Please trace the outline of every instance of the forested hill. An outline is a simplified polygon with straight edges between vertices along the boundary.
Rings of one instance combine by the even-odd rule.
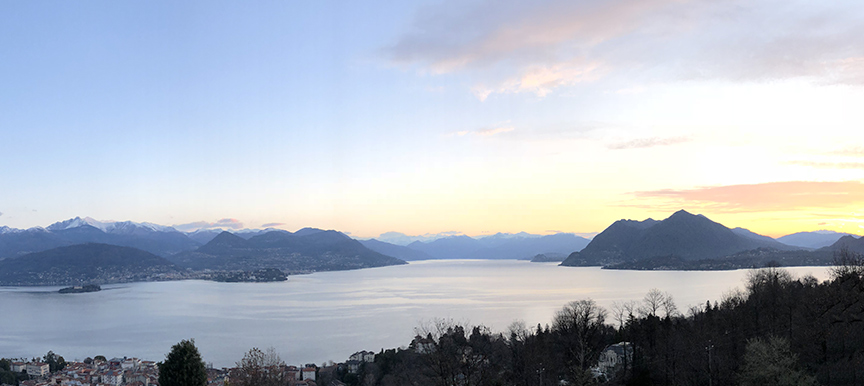
[[[515,322],[503,333],[495,333],[482,325],[472,326],[441,319],[429,324],[405,349],[382,350],[373,363],[364,364],[356,374],[342,373],[341,380],[349,385],[390,386],[409,384],[421,386],[444,385],[537,385],[541,386],[606,384],[613,385],[785,385],[814,386],[818,384],[845,386],[860,385],[864,377],[864,258],[845,252],[839,264],[832,269],[832,279],[821,284],[813,277],[795,278],[779,267],[751,271],[744,291],[730,292],[721,299],[706,299],[706,303],[684,310],[678,308],[671,296],[658,289],[650,290],[643,299],[616,303],[608,310],[589,299],[576,299],[559,310],[550,324],[533,326]],[[600,361],[611,356],[617,360],[611,361]]]
[[[671,257],[685,261],[714,259],[760,248],[767,248],[780,251],[796,250],[801,248],[788,246],[766,237],[738,228],[734,231],[701,215],[694,215],[682,210],[661,221],[650,220],[640,221],[618,220],[595,237],[583,250],[571,254],[561,265],[568,266],[610,265],[650,259]]]
[[[306,228],[296,233],[273,231],[252,237],[247,240],[227,232],[223,232],[206,244],[194,251],[182,253],[168,258],[179,265],[198,270],[204,269],[221,270],[246,270],[268,268],[276,268],[288,273],[297,273],[319,271],[344,270],[407,264],[402,260],[373,251],[365,247],[359,242],[337,231]]]
[[[93,243],[56,248],[19,257],[0,260],[0,285],[65,285],[98,284],[151,280],[178,273],[178,267],[161,257],[135,248]]]

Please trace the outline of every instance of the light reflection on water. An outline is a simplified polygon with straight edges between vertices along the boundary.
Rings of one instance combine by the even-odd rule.
[[[108,285],[99,293],[63,295],[54,292],[60,287],[0,287],[0,357],[35,357],[52,350],[68,359],[82,359],[88,356],[133,356],[149,360],[162,360],[172,345],[182,339],[194,338],[206,361],[218,366],[232,366],[250,347],[274,347],[287,362],[298,364],[331,360],[344,361],[354,351],[406,346],[410,341],[416,325],[440,317],[490,326],[494,331],[503,331],[513,320],[523,320],[530,326],[549,323],[555,311],[568,301],[591,298],[607,308],[616,300],[640,300],[648,290],[655,287],[672,294],[680,310],[720,299],[723,293],[742,285],[747,271],[619,271],[590,268],[557,267],[555,263],[532,263],[524,261],[455,260],[414,262],[408,265],[353,271],[327,272],[291,277],[284,283],[224,283],[192,281]],[[825,266],[788,268],[796,276],[811,274],[822,280],[828,278]]]

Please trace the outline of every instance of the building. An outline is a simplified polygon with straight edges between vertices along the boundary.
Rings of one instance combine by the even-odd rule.
[[[34,362],[26,364],[26,371],[29,376],[34,377],[42,377],[48,375],[50,372],[50,368],[48,364],[40,362]]]
[[[425,354],[433,352],[435,348],[435,340],[431,339],[431,335],[424,338],[418,335],[412,340],[410,348],[411,346],[417,354]]]
[[[22,372],[26,371],[26,363],[22,362],[12,362],[10,367],[11,371],[19,373]]]
[[[350,360],[344,363],[347,368],[347,371],[352,374],[357,374],[361,368],[362,362],[361,362],[357,360]]]
[[[307,367],[302,370],[302,379],[304,380],[308,380],[315,381],[316,379],[316,373],[317,369],[313,367]]]
[[[123,372],[118,370],[114,370],[116,371],[111,371],[106,373],[102,375],[101,380],[104,384],[119,386],[119,385],[123,384]]]
[[[631,343],[627,342],[620,342],[606,347],[600,354],[597,365],[592,370],[593,375],[598,378],[603,377],[607,379],[612,379],[618,370],[623,369],[624,365],[632,363],[633,348]]]
[[[349,361],[368,362],[374,362],[375,353],[370,351],[361,351],[353,354],[349,357]]]

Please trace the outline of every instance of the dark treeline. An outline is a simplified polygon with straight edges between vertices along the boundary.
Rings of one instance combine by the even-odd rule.
[[[438,321],[418,330],[418,335],[407,349],[384,350],[354,374],[342,369],[336,376],[348,385],[579,385],[601,383],[616,385],[864,385],[864,260],[861,256],[844,250],[836,256],[830,279],[822,283],[812,277],[794,278],[786,271],[774,265],[750,272],[744,290],[725,295],[723,299],[680,312],[669,295],[653,289],[639,302],[617,303],[608,311],[590,300],[573,301],[558,312],[550,325],[529,327],[517,322],[504,333],[494,333],[482,326],[471,327],[448,321]],[[623,359],[603,376],[595,368],[605,347],[625,341]]]

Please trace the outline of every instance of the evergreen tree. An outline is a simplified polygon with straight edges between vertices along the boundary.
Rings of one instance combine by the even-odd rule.
[[[193,340],[183,340],[173,346],[170,353],[166,355],[165,361],[158,364],[159,368],[159,384],[162,386],[205,386],[207,383],[207,375],[205,365]]]

